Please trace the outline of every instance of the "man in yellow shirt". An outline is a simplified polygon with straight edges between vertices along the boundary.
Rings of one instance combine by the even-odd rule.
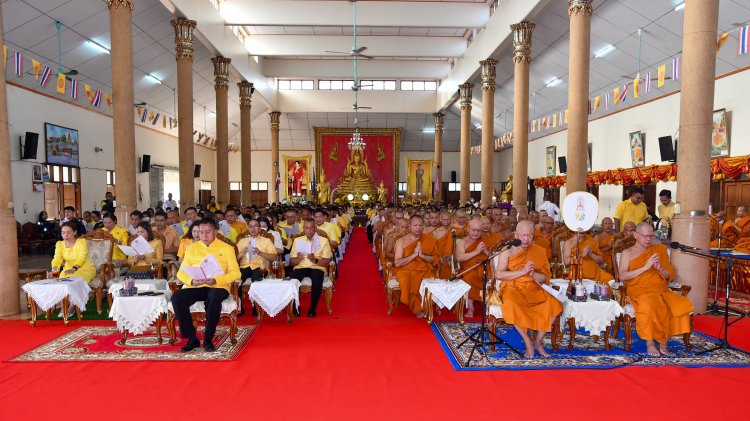
[[[315,317],[317,305],[321,294],[326,269],[332,256],[330,244],[326,238],[316,235],[317,226],[314,220],[309,218],[303,221],[303,235],[294,239],[290,255],[290,263],[294,268],[291,274],[292,278],[301,280],[306,277],[310,278],[312,282],[311,299],[310,307],[308,313],[308,317]]]
[[[637,225],[648,218],[648,210],[646,205],[643,201],[644,197],[644,192],[642,188],[638,187],[634,187],[631,191],[631,197],[618,205],[614,214],[615,228],[619,233],[626,222],[632,222]]]
[[[675,216],[675,203],[671,201],[671,191],[666,189],[660,190],[659,196],[661,204],[658,207],[658,215],[661,222],[661,226],[666,228],[670,227],[673,220]]]
[[[189,308],[198,301],[204,301],[206,317],[204,336],[204,349],[208,352],[214,352],[213,336],[220,317],[222,303],[229,295],[232,282],[240,279],[241,275],[233,247],[216,238],[217,226],[215,220],[206,218],[198,222],[200,230],[200,240],[186,249],[185,258],[176,277],[186,286],[174,294],[171,299],[175,315],[178,319],[181,337],[187,339],[187,343],[181,348],[181,352],[188,352],[200,346]],[[221,267],[224,274],[212,278],[202,279],[192,278],[184,272],[184,267],[193,267],[200,266],[201,261],[208,255],[213,255]]]
[[[215,212],[222,209],[221,204],[217,203],[216,200],[215,196],[211,196],[209,200],[209,202],[207,206],[207,210],[211,212]]]
[[[317,209],[314,214],[314,221],[317,226],[317,228],[325,232],[328,236],[329,242],[332,248],[337,248],[340,241],[340,232],[335,225],[327,221],[329,215],[328,212],[322,209]]]
[[[250,279],[252,283],[262,279],[261,266],[269,261],[276,260],[277,256],[276,248],[271,240],[263,236],[260,236],[260,226],[258,220],[250,220],[248,223],[248,235],[241,237],[237,243],[239,265],[241,274],[242,281]],[[244,314],[241,304],[240,309],[240,315]]]
[[[284,243],[286,249],[291,248],[291,238],[300,232],[300,228],[299,224],[297,220],[298,216],[296,211],[292,210],[288,210],[285,214],[285,220],[281,221],[276,225],[280,228],[280,234]]]
[[[170,260],[176,260],[176,256],[180,242],[180,237],[176,231],[172,227],[167,225],[167,216],[165,212],[161,211],[156,211],[154,218],[155,224],[153,228],[154,233],[160,234],[164,239],[164,258]]]
[[[113,213],[108,213],[103,219],[104,230],[110,233],[110,234],[117,242],[113,248],[113,253],[112,257],[113,261],[127,261],[127,256],[116,245],[127,245],[129,234],[125,229],[117,225],[117,216]]]
[[[237,238],[242,237],[248,230],[247,223],[243,222],[238,219],[238,211],[233,208],[232,209],[228,209],[225,213],[226,220],[230,227],[234,229],[237,233]]]

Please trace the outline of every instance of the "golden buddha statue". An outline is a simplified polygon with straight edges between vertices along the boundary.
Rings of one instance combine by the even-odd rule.
[[[371,181],[369,169],[366,159],[360,149],[353,149],[347,162],[343,177],[344,182],[353,182]]]
[[[381,204],[385,204],[388,202],[387,199],[387,190],[384,185],[384,181],[382,179],[381,182],[377,190],[377,201],[381,203]]]
[[[331,187],[329,182],[327,181],[324,169],[322,167],[320,170],[320,177],[317,195],[317,200],[319,204],[328,204],[330,200]]]
[[[366,158],[362,149],[355,148],[351,150],[343,175],[340,177],[337,189],[337,196],[347,196],[351,193],[355,199],[351,202],[360,202],[363,194],[367,194],[370,200],[375,199],[377,192],[377,188],[372,178]]]
[[[511,203],[513,197],[512,192],[512,182],[513,176],[509,175],[505,190],[503,192],[500,198],[500,201],[503,202],[507,203]]]

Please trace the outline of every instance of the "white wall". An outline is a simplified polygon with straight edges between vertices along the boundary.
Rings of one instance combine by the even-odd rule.
[[[84,210],[97,209],[106,189],[106,170],[114,170],[114,137],[111,117],[9,84],[7,84],[8,119],[11,144],[11,166],[15,216],[19,222],[35,221],[39,211],[44,210],[44,192],[32,192],[31,178],[32,164],[45,161],[44,123],[47,122],[79,130],[81,178],[81,205]],[[177,138],[136,124],[136,157],[150,153],[152,164],[178,167]],[[215,181],[215,152],[201,146],[195,146],[195,162],[202,165],[202,179]],[[19,161],[20,149],[19,138],[27,131],[40,133],[36,160]],[[137,206],[145,210],[149,205],[149,194],[148,173],[137,174],[135,180],[141,184],[142,197]],[[102,152],[94,152],[95,147],[103,148]],[[196,179],[196,192],[200,181]]]
[[[632,167],[628,138],[628,134],[635,131],[640,131],[645,134],[645,165],[661,164],[658,140],[660,136],[673,135],[679,127],[679,114],[680,92],[666,97],[594,120],[589,123],[589,141],[592,145],[592,167],[593,171]],[[728,125],[730,136],[730,152],[732,156],[737,156],[750,154],[750,101],[746,100],[750,92],[750,71],[745,71],[716,80],[714,109],[726,108],[728,115]],[[557,156],[567,156],[567,129],[533,140],[529,144],[529,177],[534,178],[543,177],[546,172],[545,155],[546,147],[555,145],[557,149]],[[599,219],[613,214],[616,206],[622,199],[622,185],[601,185],[599,189],[600,212]],[[499,153],[506,157],[502,160],[500,173],[506,173],[512,166],[512,148]],[[670,189],[673,194],[673,200],[677,200],[676,193],[676,182],[658,182],[657,192],[663,188]],[[537,190],[537,203],[541,203],[543,191]],[[564,200],[564,188],[561,188],[561,201]]]

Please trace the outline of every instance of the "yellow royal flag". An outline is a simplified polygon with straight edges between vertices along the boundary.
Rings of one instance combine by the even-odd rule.
[[[557,127],[557,113],[554,113],[552,117],[552,127],[555,128]]]
[[[37,80],[39,80],[39,76],[41,69],[41,64],[39,61],[32,59],[32,64],[34,72],[35,78]]]
[[[621,88],[618,87],[614,88],[613,93],[614,104],[618,104],[620,100],[620,89]]]
[[[167,123],[166,116],[162,116],[162,122],[163,128],[166,128],[167,127]]]
[[[568,124],[568,109],[565,109],[564,114],[564,123],[567,124]]]
[[[596,96],[594,99],[593,110],[594,113],[600,106],[601,101],[601,97],[600,96]]]
[[[665,80],[666,64],[663,64],[657,68],[657,87],[661,88],[664,84]]]
[[[61,72],[58,72],[57,91],[60,94],[64,94],[66,90],[66,79],[65,75]]]
[[[91,86],[88,84],[84,84],[85,92],[88,99],[91,100],[93,95],[91,90]]]
[[[153,120],[154,118],[154,113],[155,112],[151,111],[148,117],[149,120]]]
[[[726,42],[727,38],[728,40],[729,33],[727,32],[723,32],[719,37],[717,41],[717,46],[716,51],[718,52]]]
[[[4,53],[4,68],[7,68],[7,55],[8,49],[7,45],[4,45],[3,49]]]
[[[639,90],[640,80],[638,75],[633,81],[633,94],[635,99],[639,98]]]
[[[111,98],[109,93],[105,93],[105,101],[107,105],[107,109],[110,110],[111,106]]]

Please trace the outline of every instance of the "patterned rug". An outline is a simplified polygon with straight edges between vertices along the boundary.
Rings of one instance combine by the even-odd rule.
[[[466,323],[463,328],[456,322],[435,322],[432,328],[455,370],[529,370],[552,369],[607,369],[628,366],[671,366],[694,367],[750,367],[750,355],[734,349],[728,350],[719,350],[697,356],[696,351],[710,348],[719,343],[715,339],[696,332],[691,335],[692,350],[688,350],[684,347],[681,337],[675,337],[668,343],[672,354],[667,356],[652,357],[646,354],[645,343],[634,335],[631,352],[625,351],[622,333],[615,339],[610,338],[611,352],[604,350],[603,337],[597,343],[581,332],[577,332],[573,351],[568,351],[569,337],[567,332],[562,340],[558,353],[552,353],[549,335],[545,338],[545,347],[551,355],[549,359],[538,358],[526,359],[521,355],[516,354],[503,345],[498,345],[495,351],[491,352],[488,346],[480,348],[474,353],[470,367],[465,367],[473,344],[470,340],[459,349],[458,345],[479,328],[480,323]],[[498,327],[498,336],[523,353],[524,348],[522,339],[511,325],[502,325]]]
[[[237,357],[257,328],[253,326],[238,326],[237,345],[232,345],[229,339],[229,327],[218,326],[214,339],[217,352],[207,353],[200,347],[190,352],[183,353],[179,350],[186,340],[182,340],[174,345],[168,345],[168,336],[163,336],[164,343],[159,345],[154,327],[142,335],[129,337],[125,345],[116,344],[123,336],[115,327],[86,326],[78,328],[32,350],[13,358],[8,362],[93,361],[231,361]],[[202,337],[203,326],[199,326],[199,337]]]
[[[750,314],[750,295],[739,292],[733,291],[732,290],[729,301],[729,309],[741,314]],[[718,304],[719,302],[720,310],[723,312],[726,300],[725,299],[725,290],[721,288],[716,296]],[[713,303],[715,297],[713,285],[709,285],[708,292],[708,304]]]

